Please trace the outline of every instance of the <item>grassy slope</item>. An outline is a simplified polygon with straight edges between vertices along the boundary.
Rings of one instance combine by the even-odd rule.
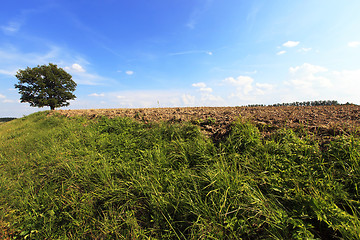
[[[301,138],[290,130],[280,130],[267,139],[262,139],[257,128],[246,122],[236,122],[229,137],[216,146],[199,132],[198,127],[190,125],[144,124],[124,118],[88,120],[84,118],[67,118],[59,116],[47,116],[47,112],[41,112],[0,125],[0,222],[3,226],[2,234],[9,229],[19,237],[35,239],[213,239],[298,239],[310,238],[329,239],[340,237],[347,239],[360,239],[360,223],[359,218],[360,140],[353,136],[339,137],[322,150],[311,136],[303,133]]]

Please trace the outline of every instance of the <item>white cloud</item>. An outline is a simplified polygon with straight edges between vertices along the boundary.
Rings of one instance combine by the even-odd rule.
[[[97,97],[103,97],[106,95],[103,93],[100,94],[96,93],[91,93],[93,94],[89,94],[88,96]]]
[[[355,102],[360,105],[360,94],[359,96],[360,88],[360,69],[356,69],[358,70],[350,70],[334,71],[332,72],[334,80],[334,82],[336,82],[335,88],[336,92],[340,95],[339,100],[343,100],[343,102]]]
[[[76,63],[72,65],[72,69],[77,72],[85,72],[85,69],[80,65]]]
[[[223,83],[229,84],[235,86],[244,86],[252,84],[253,80],[254,82],[253,78],[252,78],[248,76],[240,76],[236,78],[236,79],[232,77],[229,77],[223,80]]]
[[[6,99],[2,101],[4,102],[2,103],[14,103],[15,101],[14,100]]]
[[[302,48],[298,51],[301,52],[307,52],[313,49],[311,48]]]
[[[290,47],[288,48],[292,47],[295,47],[301,42],[297,41],[288,41],[284,43],[283,46],[286,47]]]
[[[5,96],[6,95],[0,94],[0,95],[0,99],[2,99],[2,101],[0,102],[5,103],[12,103],[16,101],[9,99]]]
[[[353,42],[349,42],[348,45],[350,47],[355,48],[360,46],[360,41],[351,41]]]
[[[267,83],[258,83],[252,78],[248,76],[240,76],[236,78],[232,77],[225,78],[222,82],[222,86],[224,86],[227,93],[229,103],[230,102],[234,102],[238,105],[240,104],[239,101],[246,105],[252,103],[265,103],[265,99],[271,98],[272,94],[274,94],[275,86],[271,84]]]
[[[64,67],[64,70],[71,72],[83,73],[86,72],[85,69],[79,64],[75,63],[70,67]]]
[[[205,92],[210,93],[214,90],[212,88],[205,86],[207,85],[203,82],[198,82],[200,83],[195,83],[191,85],[194,87],[200,88],[199,89],[200,92]]]
[[[360,69],[350,70],[333,71],[321,66],[314,65],[307,63],[305,63],[299,66],[289,68],[289,76],[288,80],[284,82],[283,88],[279,94],[288,101],[303,101],[308,99],[313,100],[322,100],[333,99],[343,103],[348,102],[352,102],[360,105],[360,95],[358,94],[360,91]]]
[[[72,64],[71,67],[64,67],[64,69],[72,74],[73,80],[79,84],[88,85],[100,85],[104,83],[105,82],[112,81],[112,80],[105,77],[103,77],[95,73],[88,73],[80,64],[76,63],[74,64]]]
[[[203,82],[198,82],[200,83],[196,83],[192,84],[193,87],[204,88],[206,87],[206,84]]]
[[[133,71],[129,70],[125,72],[127,75],[133,75],[135,73]]]
[[[196,83],[192,84],[192,86],[198,88],[198,90],[200,93],[200,102],[205,105],[213,104],[217,105],[220,103],[224,103],[224,101],[220,96],[216,96],[212,94],[213,90],[212,88],[208,87],[207,86],[204,82],[198,82],[200,83]]]
[[[224,106],[225,101],[224,100],[221,96],[216,96],[212,94],[203,94],[201,97],[201,101],[202,105],[211,105]]]
[[[194,106],[196,102],[196,97],[189,94],[183,94],[181,97],[181,98],[183,102],[186,106]]]
[[[289,68],[289,72],[293,74],[297,73],[301,73],[300,72],[306,75],[312,75],[316,73],[323,72],[329,71],[328,70],[328,69],[324,67],[313,65],[308,63],[304,63],[304,64],[300,66],[292,67]]]
[[[210,51],[206,53],[211,56],[212,55],[214,54]]]
[[[324,67],[310,64],[305,62],[303,65],[289,68],[290,78],[289,80],[284,82],[285,86],[291,87],[291,91],[295,95],[301,94],[303,98],[317,98],[324,95],[324,98],[328,98],[331,94],[330,95],[331,90],[335,90],[333,82],[331,80],[331,76],[328,76],[328,69]]]
[[[256,86],[255,90],[255,94],[258,95],[265,95],[270,92],[274,89],[274,86],[272,84],[264,83],[256,83],[255,86]]]
[[[278,55],[282,55],[286,53],[286,51],[282,50],[284,51],[280,51],[276,54]]]
[[[250,77],[246,76],[240,76],[236,78],[236,79],[232,77],[229,77],[223,80],[222,82],[236,87],[236,93],[234,93],[230,96],[239,96],[248,95],[253,89],[253,88],[252,84],[254,80]]]
[[[213,89],[209,87],[204,87],[206,88],[200,88],[199,91],[204,92],[208,92],[209,93],[213,92]]]
[[[266,90],[271,90],[275,87],[271,84],[265,83],[256,83],[256,85],[255,83],[256,87]]]

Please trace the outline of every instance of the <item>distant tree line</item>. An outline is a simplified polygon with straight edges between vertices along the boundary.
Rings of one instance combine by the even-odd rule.
[[[302,102],[284,103],[280,103],[274,104],[271,106],[326,106],[337,105],[341,105],[335,100],[320,100],[318,101],[306,101]]]
[[[333,100],[320,100],[318,101],[305,101],[301,102],[283,103],[278,103],[270,105],[260,104],[256,104],[246,105],[246,107],[256,107],[273,106],[277,107],[280,106],[324,106],[339,105],[343,105],[337,102],[339,101]],[[347,102],[345,105],[349,105],[351,104]]]
[[[9,117],[3,117],[1,118],[0,119],[0,124],[2,122],[6,122],[11,121],[17,118]]]

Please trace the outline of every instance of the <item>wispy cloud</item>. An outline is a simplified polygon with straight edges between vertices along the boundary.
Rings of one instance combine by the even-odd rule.
[[[7,98],[5,95],[1,94],[0,95],[0,101],[3,103],[13,103],[16,101]]]
[[[351,41],[353,42],[349,42],[348,45],[350,47],[355,48],[360,46],[360,41]]]
[[[6,70],[0,69],[0,74],[11,76],[14,76],[16,74],[17,70]]]
[[[191,50],[189,51],[185,51],[172,53],[168,54],[171,56],[182,55],[193,54],[197,54],[201,53],[206,54],[212,56],[213,54],[214,53],[210,51],[198,50]]]
[[[1,102],[6,103],[12,103],[16,102],[16,101],[9,99],[5,99]]]
[[[243,73],[245,74],[249,75],[248,74],[250,75],[257,74],[257,70],[253,70],[255,71],[245,72]]]
[[[54,47],[52,47],[45,53],[23,52],[21,52],[16,48],[12,46],[3,46],[5,47],[0,47],[0,62],[3,65],[9,64],[14,62],[18,62],[18,65],[24,63],[33,65],[38,64],[42,64],[43,62],[44,61],[49,60],[58,53],[58,48]]]
[[[287,52],[283,50],[281,51],[280,51],[276,54],[278,55],[282,55],[286,53]]]
[[[127,75],[133,75],[134,73],[134,71],[129,70],[125,72]]]
[[[53,7],[52,3],[46,3],[48,4],[44,4],[40,7],[36,8],[24,9],[20,10],[18,14],[7,22],[6,24],[0,26],[0,29],[4,32],[2,33],[10,35],[18,33],[24,24],[25,25],[30,15],[43,12],[44,11],[48,11]]]
[[[18,32],[22,24],[18,21],[11,21],[6,25],[4,25],[0,26],[1,30],[6,34],[12,34]]]
[[[302,48],[297,51],[301,52],[308,52],[312,50],[312,48]]]
[[[190,29],[194,29],[198,23],[203,14],[211,7],[213,0],[205,0],[205,3],[200,6],[198,6],[192,11],[187,23],[186,22],[186,26]]]
[[[99,93],[101,94],[95,93],[91,93],[93,94],[89,94],[88,96],[95,97],[103,97],[106,95],[103,93]]]
[[[12,46],[0,47],[0,66],[2,67],[0,70],[0,74],[11,76],[15,76],[17,69],[23,69],[27,67],[32,67],[45,64],[52,63],[56,64],[60,67],[69,72],[72,76],[74,81],[79,84],[88,85],[99,85],[113,80],[99,75],[99,74],[87,71],[84,67],[84,65],[89,64],[84,58],[76,56],[77,54],[69,50],[55,45],[47,46],[45,44],[44,48],[48,47],[47,51],[43,52],[27,52],[21,51],[16,48]]]
[[[246,21],[251,24],[253,24],[253,23],[255,20],[257,16],[260,9],[258,6],[256,6],[252,8],[249,12],[246,17]]]
[[[284,47],[288,47],[289,48],[298,46],[300,42],[298,41],[288,41],[283,44]]]
[[[113,81],[112,79],[105,77],[99,75],[95,73],[79,72],[75,73],[73,73],[73,80],[79,84],[86,85],[94,86],[97,85],[103,85],[112,81]]]
[[[193,29],[194,29],[197,22],[195,18],[196,17],[191,17],[186,25],[188,28]]]
[[[95,73],[91,73],[87,72],[85,68],[81,65],[79,63],[75,63],[70,66],[66,66],[63,68],[71,74],[72,74],[73,80],[79,84],[86,85],[101,85],[105,82],[112,80],[101,76]],[[80,59],[79,61],[81,61],[85,63],[85,64],[88,63],[84,60]]]

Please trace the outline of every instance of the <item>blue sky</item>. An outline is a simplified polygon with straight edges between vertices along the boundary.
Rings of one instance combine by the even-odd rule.
[[[19,103],[20,96],[14,86],[17,81],[15,75],[17,70],[44,64],[53,63],[69,72],[78,86],[75,92],[76,98],[66,109],[153,107],[211,106],[237,106],[260,103],[267,104],[286,102],[316,100],[335,100],[360,104],[360,13],[360,0],[339,1],[335,0],[296,0],[292,1],[268,0],[245,1],[241,0],[98,0],[13,0],[3,2],[0,11],[0,117],[11,116],[18,117],[49,108],[33,108],[27,103]]]

